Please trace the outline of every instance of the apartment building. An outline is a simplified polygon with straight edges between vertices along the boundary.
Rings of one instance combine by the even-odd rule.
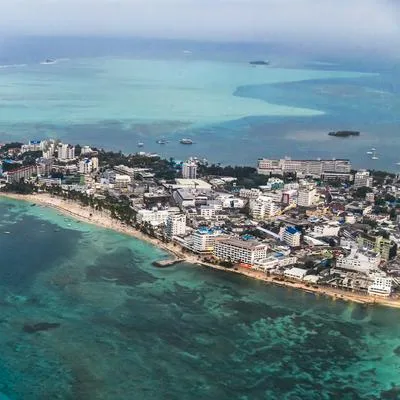
[[[167,237],[172,238],[175,236],[185,235],[186,231],[186,216],[182,214],[175,214],[173,215],[168,215],[167,219],[166,220],[166,226],[165,230]]]
[[[286,158],[282,159],[258,159],[258,166],[257,170],[259,174],[263,174],[267,175],[274,174],[278,174],[282,175],[286,173],[293,173],[306,175],[310,175],[316,177],[321,177],[322,174],[329,172],[350,173],[351,169],[351,164],[349,160],[345,159],[319,160],[293,160],[290,158]]]
[[[267,252],[267,245],[266,245],[254,240],[243,240],[231,237],[229,238],[217,238],[215,242],[214,253],[215,256],[222,260],[226,260],[254,265],[255,262],[266,258]]]

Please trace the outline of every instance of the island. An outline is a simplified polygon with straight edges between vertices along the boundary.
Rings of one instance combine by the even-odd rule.
[[[249,64],[252,65],[262,65],[266,66],[270,64],[269,61],[261,60],[256,60],[254,61],[250,61]]]
[[[0,145],[0,161],[2,168],[0,179],[0,198],[28,201],[35,208],[50,207],[65,215],[69,226],[76,221],[87,222],[143,240],[168,252],[168,256],[154,261],[153,266],[162,269],[184,262],[229,273],[239,274],[271,284],[303,290],[320,296],[372,305],[377,304],[400,308],[400,257],[399,201],[393,194],[393,185],[400,190],[400,180],[395,174],[382,171],[353,170],[349,159],[278,159],[260,158],[254,166],[224,166],[194,157],[181,161],[174,158],[165,159],[151,153],[140,152],[131,154],[109,151],[88,145],[64,143],[57,139],[48,139],[32,140],[25,144],[17,142]],[[23,332],[32,333],[58,328],[58,321],[39,322],[24,324]],[[117,278],[106,274],[103,280],[113,282]],[[0,235],[19,234],[11,228]],[[53,229],[59,236],[60,229]]]
[[[356,137],[360,136],[360,132],[358,131],[344,130],[342,131],[333,131],[328,133],[329,136],[340,137],[344,138],[351,137]]]

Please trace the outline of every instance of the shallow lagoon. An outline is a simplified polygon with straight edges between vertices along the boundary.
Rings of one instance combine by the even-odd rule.
[[[14,400],[46,398],[75,399],[263,399],[335,399],[396,398],[399,393],[400,343],[400,311],[376,307],[365,308],[358,305],[318,298],[309,294],[270,286],[238,276],[187,265],[160,270],[150,265],[153,260],[165,256],[163,252],[137,240],[71,220],[51,210],[19,202],[0,200],[0,237],[1,265],[0,300],[1,316],[0,327],[1,357],[0,390]],[[59,323],[60,327],[34,333],[24,332],[24,323]]]

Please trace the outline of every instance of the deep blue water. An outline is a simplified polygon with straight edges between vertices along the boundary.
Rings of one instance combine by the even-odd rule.
[[[153,260],[165,256],[163,252],[134,239],[80,223],[40,207],[13,201],[0,200],[1,225],[0,230],[0,312],[0,390],[12,400],[63,399],[79,400],[116,399],[189,399],[310,399],[314,400],[398,399],[400,392],[400,311],[378,307],[365,307],[272,286],[242,277],[186,264],[161,270],[150,265]],[[33,333],[24,332],[23,326],[40,322],[59,323],[59,328]]]

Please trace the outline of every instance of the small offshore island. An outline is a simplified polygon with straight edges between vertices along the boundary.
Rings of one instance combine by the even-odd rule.
[[[333,131],[328,133],[329,136],[339,137],[343,138],[352,137],[356,137],[360,136],[360,132],[358,131],[343,130],[341,131]]]
[[[378,304],[400,308],[400,261],[397,250],[400,240],[400,181],[397,175],[380,171],[353,171],[349,159],[322,160],[260,159],[256,167],[220,166],[195,158],[181,162],[142,152],[127,155],[87,146],[66,144],[56,140],[3,144],[0,150],[2,169],[0,180],[0,195],[53,208],[76,219],[121,232],[151,243],[169,252],[172,258],[156,262],[157,266],[164,267],[185,261],[206,267],[240,274],[274,284],[299,289],[319,295],[366,304]]]

